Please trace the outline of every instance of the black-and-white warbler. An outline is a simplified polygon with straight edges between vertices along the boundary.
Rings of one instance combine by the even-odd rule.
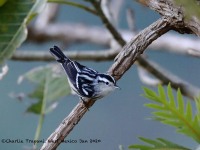
[[[82,100],[89,99],[91,98],[96,100],[105,96],[118,87],[114,78],[111,76],[107,74],[99,73],[96,71],[92,69],[82,65],[75,61],[73,61],[66,57],[59,47],[55,46],[52,48],[50,48],[50,51],[56,59],[63,67],[68,77],[68,80],[71,87],[78,95]]]

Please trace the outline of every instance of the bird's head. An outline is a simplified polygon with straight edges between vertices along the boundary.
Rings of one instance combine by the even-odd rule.
[[[99,91],[102,96],[105,96],[116,89],[119,88],[116,84],[116,83],[115,79],[111,76],[107,74],[99,74],[98,79],[97,77],[98,86],[99,84],[99,89],[98,89]]]

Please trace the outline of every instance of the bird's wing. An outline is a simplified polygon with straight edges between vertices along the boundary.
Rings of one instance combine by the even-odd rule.
[[[94,83],[96,82],[94,82],[96,78],[96,76],[92,75],[94,76],[91,76],[82,72],[78,74],[77,77],[76,82],[77,80],[77,84],[76,84],[78,88],[80,93],[85,97],[92,97],[94,94],[94,88],[95,84]]]
[[[74,62],[74,63],[79,71],[79,72],[91,74],[92,75],[93,74],[97,74],[98,72],[97,71],[92,69],[80,64],[81,63],[79,63],[75,61]]]
[[[67,74],[70,81],[73,85],[74,86],[76,87],[76,81],[78,70],[77,71],[76,67],[73,62],[68,62],[70,63],[62,63],[62,65],[66,73]]]
[[[80,94],[85,97],[91,97],[93,96],[94,84],[94,80],[96,79],[98,72],[92,69],[80,64],[79,63],[75,61],[73,63],[72,61],[68,63],[63,63],[62,65],[67,74],[69,79],[71,83],[75,88],[77,93]]]

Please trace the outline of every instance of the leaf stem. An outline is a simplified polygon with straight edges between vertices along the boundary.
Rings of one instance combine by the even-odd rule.
[[[37,127],[34,139],[34,141],[40,140],[39,139],[41,132],[42,126],[44,121],[44,117],[45,115],[44,114],[40,114],[40,115]],[[33,148],[33,149],[37,149],[37,143],[38,142],[34,143]]]
[[[105,26],[110,32],[111,33],[112,33],[113,38],[123,47],[126,43],[126,42],[122,37],[118,31],[116,29],[110,22],[106,16],[105,15],[101,7],[101,1],[99,2],[93,0],[89,0],[89,1],[94,7],[98,13],[98,15],[100,18],[102,22]]]
[[[39,139],[41,132],[42,127],[44,120],[45,112],[46,108],[46,104],[47,98],[46,100],[48,88],[49,77],[49,73],[47,70],[46,75],[46,76],[44,80],[44,86],[43,95],[42,104],[40,116],[38,124],[36,131],[35,137],[34,139],[35,141],[39,140]],[[33,148],[36,149],[37,149],[37,143],[38,142],[34,143]]]

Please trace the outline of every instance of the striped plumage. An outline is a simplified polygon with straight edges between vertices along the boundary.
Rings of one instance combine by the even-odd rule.
[[[50,52],[54,55],[57,61],[58,62],[62,65],[68,77],[68,80],[72,89],[82,98],[92,98],[97,99],[103,97],[112,91],[117,87],[116,84],[116,83],[113,77],[107,74],[98,73],[98,72],[92,69],[82,65],[79,63],[75,61],[72,61],[64,55],[64,54],[60,49],[59,47],[55,46],[52,48],[50,48]]]

